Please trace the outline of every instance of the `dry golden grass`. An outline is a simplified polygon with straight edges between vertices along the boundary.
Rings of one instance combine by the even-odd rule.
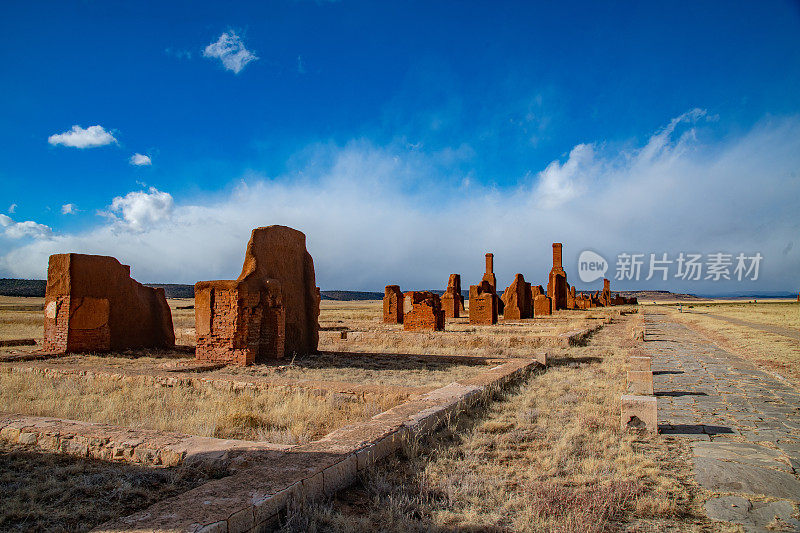
[[[703,334],[721,347],[751,361],[763,369],[779,374],[800,387],[800,341],[792,338],[742,325],[730,323],[695,311],[696,307],[692,309],[684,309],[683,314],[671,309],[672,315]],[[760,322],[767,325],[778,325],[785,327],[793,321],[792,315],[800,306],[796,304],[758,304],[757,308],[753,309],[753,317],[748,314],[749,309],[736,307],[729,311],[732,317],[751,322]],[[717,313],[716,308],[710,312]]]
[[[711,529],[698,507],[698,489],[691,478],[688,446],[679,440],[633,435],[619,431],[619,399],[624,390],[624,356],[637,335],[638,319],[628,318],[597,333],[588,346],[561,350],[554,365],[484,409],[477,411],[425,443],[408,443],[404,458],[395,458],[365,476],[361,487],[341,495],[337,501],[296,510],[285,523],[285,531],[549,531],[577,532],[618,530]]]
[[[194,467],[152,468],[46,453],[23,446],[0,441],[0,531],[85,531],[108,520],[128,515],[157,501],[183,492],[226,473],[221,470],[200,470]]]
[[[181,387],[158,387],[125,381],[113,382],[74,376],[53,377],[36,374],[25,374],[2,372],[0,376],[0,411],[107,423],[122,426],[182,432],[195,435],[258,440],[287,444],[308,442],[344,425],[371,417],[403,401],[405,395],[369,394],[362,398],[332,394],[316,394],[300,390],[271,389],[256,391],[232,392]]]
[[[487,370],[496,361],[445,360],[421,356],[389,354],[357,354],[324,352],[283,361],[281,365],[254,365],[246,367],[228,367],[221,371],[229,374],[273,377],[302,380],[336,381],[375,386],[424,387],[435,388],[457,381],[469,378]]]
[[[39,340],[43,337],[43,310],[44,298],[0,297],[0,340],[33,338]]]
[[[771,325],[790,328],[800,329],[800,305],[796,302],[783,302],[761,301],[757,303],[741,302],[732,302],[704,304],[700,305],[684,306],[684,312],[695,313],[709,313],[726,317],[738,319],[759,324]]]
[[[531,349],[555,345],[558,335],[590,328],[597,324],[598,320],[607,317],[613,311],[600,308],[587,311],[561,311],[549,317],[522,321],[501,322],[494,326],[478,326],[469,324],[467,318],[448,320],[445,331],[431,335],[416,335],[411,332],[404,333],[401,325],[382,324],[382,301],[342,302],[323,302],[321,308],[320,325],[323,330],[344,329],[371,334],[365,338],[354,338],[351,334],[347,340],[323,339],[319,348],[326,350],[371,353],[462,355],[489,357],[532,357]]]

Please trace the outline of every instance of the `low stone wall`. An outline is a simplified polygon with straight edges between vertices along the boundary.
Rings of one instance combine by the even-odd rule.
[[[356,480],[358,473],[398,450],[404,441],[418,439],[482,400],[488,400],[495,390],[541,366],[537,361],[517,359],[494,367],[475,377],[445,386],[379,414],[369,420],[343,427],[314,442],[285,450],[281,456],[266,462],[259,461],[224,479],[215,480],[175,497],[158,502],[145,510],[101,526],[94,530],[105,532],[136,531],[160,531],[225,532],[268,531],[277,525],[279,513],[292,501],[313,500],[345,488]]]
[[[34,446],[44,451],[119,462],[125,462],[170,467],[187,462],[228,463],[235,458],[246,454],[263,459],[278,455],[292,446],[268,443],[201,437],[177,433],[119,427],[106,424],[13,414],[0,414],[0,439],[10,442]]]

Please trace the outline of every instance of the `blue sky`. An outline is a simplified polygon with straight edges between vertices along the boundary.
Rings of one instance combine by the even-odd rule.
[[[290,0],[226,6],[215,2],[14,2],[3,5],[0,95],[0,275],[43,278],[49,253],[72,251],[113,255],[130,265],[139,280],[184,282],[236,276],[250,228],[279,222],[306,231],[322,288],[379,290],[390,281],[407,288],[443,286],[450,272],[461,272],[467,280],[480,275],[483,251],[494,250],[500,284],[518,271],[537,284],[546,282],[550,242],[564,240],[568,275],[582,249],[594,249],[612,261],[620,251],[764,254],[762,278],[750,284],[645,280],[628,286],[711,292],[796,289],[800,283],[800,211],[793,207],[800,195],[800,8],[796,2],[607,3],[315,2]]]

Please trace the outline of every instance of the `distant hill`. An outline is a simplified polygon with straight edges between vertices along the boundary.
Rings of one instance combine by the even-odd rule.
[[[636,297],[643,302],[651,301],[674,300],[690,301],[708,298],[733,298],[740,297],[773,298],[794,298],[798,295],[794,293],[776,291],[762,294],[750,293],[710,296],[699,296],[692,294],[673,293],[668,291],[658,290],[648,290],[644,291],[611,291],[626,297]],[[44,297],[46,285],[46,280],[33,280],[0,278],[0,296],[37,297]],[[322,300],[344,301],[367,300],[382,300],[384,292],[332,290],[321,291]],[[146,286],[164,288],[167,298],[194,298],[194,286],[186,284],[145,284]],[[435,289],[433,292],[441,295],[444,291]],[[462,291],[463,296],[468,299],[468,291]],[[581,292],[581,289],[576,287],[577,292]],[[593,291],[582,291],[588,293]]]
[[[347,291],[334,290],[332,291],[320,291],[321,298],[324,300],[344,301],[361,300],[382,300],[385,294],[381,292]]]
[[[5,296],[32,297],[45,297],[46,280],[13,279],[0,278],[0,295]]]
[[[45,297],[46,280],[33,280],[0,278],[0,295],[5,296],[30,297]],[[321,291],[321,296],[323,300],[349,301],[354,300],[379,300],[383,298],[383,292],[345,291],[335,291]],[[186,284],[144,284],[149,287],[164,288],[167,298],[194,298],[194,286]]]

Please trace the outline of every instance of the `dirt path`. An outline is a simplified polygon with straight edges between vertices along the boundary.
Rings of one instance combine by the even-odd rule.
[[[785,525],[793,530],[800,530],[800,522],[794,517],[800,494],[800,393],[784,381],[755,367],[752,363],[722,349],[697,332],[677,322],[667,314],[651,309],[645,315],[646,338],[645,349],[653,359],[655,393],[658,398],[658,418],[660,433],[692,439],[695,478],[701,486],[717,494],[704,507],[711,518],[741,524],[749,531],[762,531],[767,526]]]
[[[791,328],[772,325],[753,322],[743,320],[710,313],[695,313],[710,317],[731,323],[731,324],[743,326],[769,333],[785,336],[796,340],[800,340],[800,330]]]

